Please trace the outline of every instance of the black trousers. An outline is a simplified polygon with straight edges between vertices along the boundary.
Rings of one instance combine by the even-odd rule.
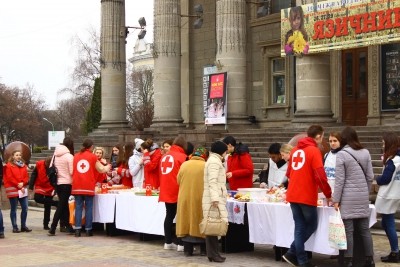
[[[39,203],[44,205],[44,214],[43,225],[47,227],[50,221],[51,206],[57,207],[58,205],[58,201],[53,200],[53,196],[46,196],[42,194],[36,193],[35,192],[34,197],[35,202]]]
[[[177,203],[165,203],[166,211],[166,216],[164,222],[164,229],[165,239],[165,243],[170,244],[171,244],[173,239],[176,235],[173,221],[176,215],[177,207]]]
[[[55,213],[53,217],[53,220],[51,225],[51,229],[56,229],[57,225],[60,220],[60,226],[69,226],[69,207],[68,200],[71,194],[72,186],[71,184],[62,184],[57,186],[57,192],[59,200],[59,202]]]

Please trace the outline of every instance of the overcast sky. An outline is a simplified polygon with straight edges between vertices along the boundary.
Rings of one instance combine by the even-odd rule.
[[[100,33],[100,23],[101,5],[100,0],[0,0],[0,82],[8,86],[16,86],[23,88],[28,84],[33,86],[36,91],[45,99],[49,108],[55,108],[55,102],[63,97],[57,96],[57,91],[70,85],[69,76],[74,66],[74,55],[76,51],[71,45],[71,40],[74,35],[78,34],[82,40],[86,40],[85,36],[89,28],[93,27]],[[126,26],[138,26],[138,17],[145,16],[147,23],[147,33],[145,40],[149,42],[153,42],[153,0],[126,0]],[[127,42],[127,58],[132,57],[133,49],[138,32],[136,31],[128,35]]]

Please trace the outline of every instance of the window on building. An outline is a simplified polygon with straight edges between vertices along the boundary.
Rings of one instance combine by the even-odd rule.
[[[286,102],[285,69],[285,58],[273,58],[271,61],[271,71],[272,69],[271,77],[272,77],[271,81],[272,95],[271,93],[272,99],[272,104],[285,104]]]
[[[276,13],[280,13],[281,9],[285,9],[291,7],[293,3],[292,2],[294,1],[290,0],[260,0],[258,9],[257,10],[257,17],[262,17]]]

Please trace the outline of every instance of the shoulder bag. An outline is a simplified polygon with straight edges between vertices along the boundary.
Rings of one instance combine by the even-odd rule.
[[[200,224],[199,223],[200,233],[207,236],[225,236],[227,232],[228,228],[228,222],[224,221],[221,217],[221,213],[220,212],[219,207],[217,207],[219,214],[218,218],[211,218],[209,215],[212,206],[210,206],[207,217],[203,218]]]
[[[58,171],[55,165],[55,155],[53,155],[52,163],[49,167],[46,172],[46,174],[49,180],[51,185],[55,188],[57,187]]]

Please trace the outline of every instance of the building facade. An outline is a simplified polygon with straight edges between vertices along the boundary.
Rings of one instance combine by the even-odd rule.
[[[154,28],[155,82],[155,114],[154,127],[181,126],[198,129],[205,128],[203,105],[203,69],[214,65],[218,72],[228,72],[227,93],[227,108],[228,128],[252,123],[261,128],[318,123],[329,125],[394,125],[399,123],[400,91],[400,43],[394,43],[325,52],[297,57],[291,56],[281,57],[281,9],[308,3],[316,3],[321,1],[288,1],[284,0],[256,1],[234,0],[154,0],[155,22]],[[193,17],[181,16],[193,13],[194,4],[201,4],[204,10],[202,28],[194,29],[192,25]]]

